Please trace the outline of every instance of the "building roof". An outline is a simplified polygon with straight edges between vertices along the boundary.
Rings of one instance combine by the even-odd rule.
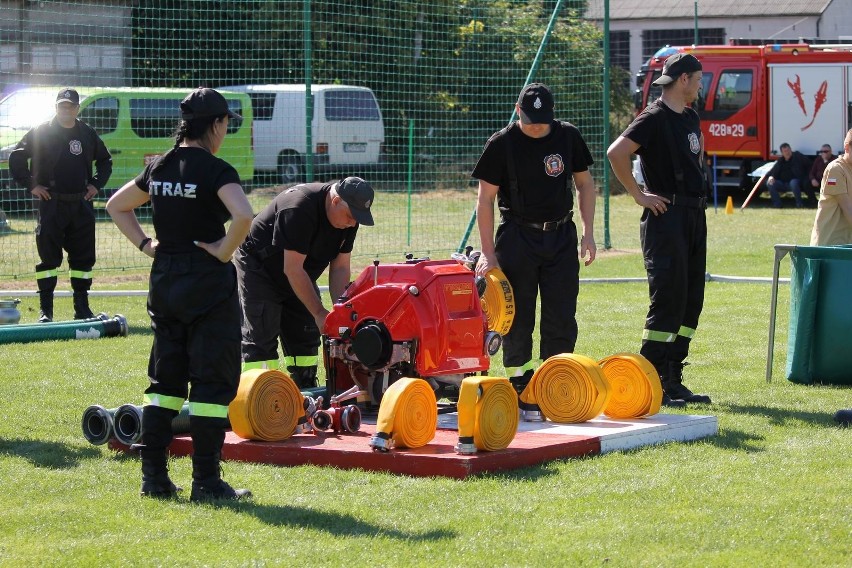
[[[833,0],[698,0],[698,17],[712,17],[735,18],[739,17],[806,16],[820,16]],[[694,18],[694,2],[679,0],[616,0],[610,2],[610,20],[669,19]],[[589,5],[586,15],[589,19],[603,20],[603,2],[594,2]]]

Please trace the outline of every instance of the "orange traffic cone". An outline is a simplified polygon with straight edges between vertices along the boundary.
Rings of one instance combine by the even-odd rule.
[[[725,209],[725,213],[731,215],[729,214],[733,214],[733,203],[732,196],[728,196],[727,199]]]

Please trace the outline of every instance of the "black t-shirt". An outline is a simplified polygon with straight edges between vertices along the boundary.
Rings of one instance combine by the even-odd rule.
[[[159,251],[168,254],[195,252],[200,250],[192,241],[212,243],[226,236],[225,224],[231,215],[216,193],[229,183],[240,183],[239,175],[232,166],[201,148],[195,147],[179,147],[161,169],[152,173],[153,168],[161,161],[161,157],[149,164],[134,181],[141,190],[148,192],[152,204],[153,220]]]
[[[674,152],[678,152],[684,175],[684,183],[686,194],[692,196],[706,196],[703,172],[701,165],[700,146],[701,133],[699,116],[694,109],[687,107],[679,114],[672,110],[658,98],[643,110],[622,135],[641,146],[636,152],[639,156],[645,183],[649,191],[656,194],[678,194],[674,173],[675,166],[672,156]],[[666,131],[666,120],[671,124],[673,137],[677,148],[670,148]]]
[[[85,191],[88,184],[90,165],[86,161],[83,150],[83,132],[78,122],[71,128],[66,128],[57,123],[51,125],[51,132],[57,139],[59,150],[53,172],[55,186],[50,190],[62,193],[77,193]]]
[[[350,253],[353,249],[358,226],[342,229],[335,228],[329,221],[325,208],[325,201],[333,183],[308,183],[294,186],[276,196],[254,219],[248,236],[240,251],[248,254],[262,253],[265,268],[278,283],[286,285],[287,281],[283,271],[283,250],[295,251],[306,256],[303,267],[312,280],[316,281],[333,260],[341,253]]]
[[[558,220],[566,216],[573,207],[572,173],[585,171],[594,163],[590,152],[578,129],[568,122],[553,121],[550,134],[542,138],[533,138],[524,134],[516,122],[493,135],[488,141],[471,175],[475,178],[499,186],[498,205],[501,211],[508,211],[526,221],[541,222]],[[518,192],[522,202],[519,206],[511,202],[506,148],[504,138],[507,134],[511,143],[518,185]]]

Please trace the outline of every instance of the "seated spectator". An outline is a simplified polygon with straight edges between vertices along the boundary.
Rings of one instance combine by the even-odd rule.
[[[823,144],[817,156],[812,165],[809,175],[811,187],[815,188],[819,188],[821,183],[822,177],[827,165],[837,157],[832,154],[831,146],[828,144]]]
[[[852,129],[849,129],[844,139],[844,154],[827,165],[821,181],[820,198],[811,237],[811,246],[826,246],[848,244],[852,244],[852,156],[850,152],[852,144]]]
[[[810,167],[810,163],[804,155],[797,151],[792,150],[790,144],[785,142],[781,144],[780,149],[782,156],[777,160],[768,174],[767,183],[771,198],[773,207],[782,208],[780,195],[787,191],[792,191],[795,197],[796,207],[804,207],[801,194],[804,183],[808,178],[808,174]],[[815,190],[808,185],[808,193],[812,201],[816,202]]]

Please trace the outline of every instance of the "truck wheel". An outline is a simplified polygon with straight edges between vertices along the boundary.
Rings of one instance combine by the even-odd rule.
[[[279,164],[278,169],[280,182],[285,185],[297,183],[302,181],[304,173],[301,159],[295,155],[290,154],[288,155],[284,155],[279,158]]]

